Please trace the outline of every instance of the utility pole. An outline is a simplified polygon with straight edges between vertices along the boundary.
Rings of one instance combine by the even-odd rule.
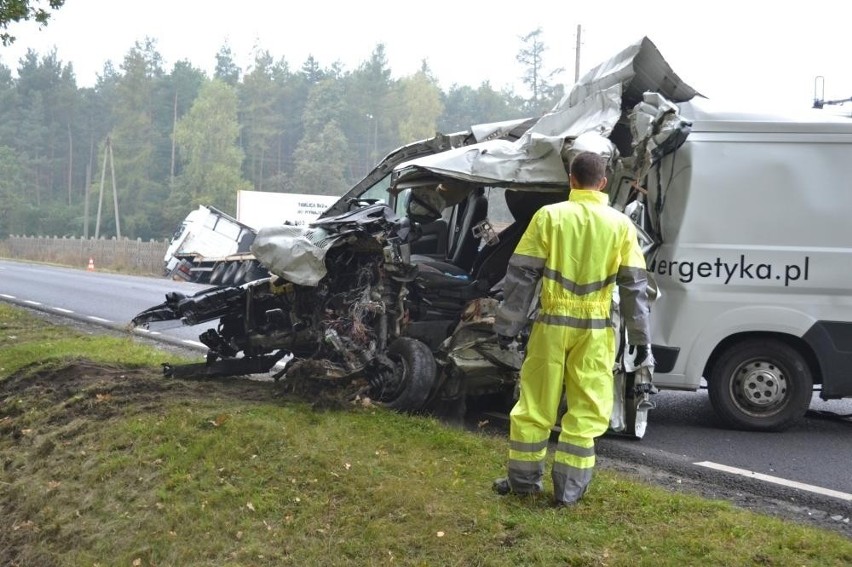
[[[177,116],[177,112],[178,94],[176,89],[174,97],[173,114],[172,144],[171,149],[170,181],[169,187],[171,192],[174,188],[175,169],[176,153],[176,144],[175,139]]]
[[[582,27],[579,23],[577,26],[576,40],[575,59],[575,83],[579,80],[580,66],[581,39],[581,31]]]
[[[111,136],[107,136],[104,154],[104,159],[103,163],[99,194],[96,226],[94,238],[98,239],[100,235],[100,224],[102,211],[103,191],[106,174],[107,159],[110,163],[112,184],[113,188],[113,196],[115,216],[116,232],[116,237],[120,239],[121,237],[118,203],[117,191],[114,166],[114,162],[111,141]]]
[[[86,170],[84,190],[84,239],[89,240],[89,216],[90,212],[89,210],[90,204],[89,189],[91,185],[92,169],[91,159],[86,165]]]
[[[113,152],[111,142],[111,138],[107,139],[108,144],[112,181],[113,191],[114,209],[115,215],[116,235],[117,239],[121,239],[121,235],[119,215],[119,209],[114,164]]]
[[[102,174],[100,183],[96,221],[96,225],[94,237],[96,240],[99,238],[102,209],[103,191],[105,179],[108,154],[108,146],[110,138],[108,136],[104,151],[104,157],[102,169]]]

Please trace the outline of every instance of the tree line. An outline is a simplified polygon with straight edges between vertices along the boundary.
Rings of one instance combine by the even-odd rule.
[[[472,124],[539,115],[553,107],[563,93],[562,85],[550,83],[555,71],[545,72],[542,55],[545,49],[538,29],[521,38],[517,57],[529,94],[523,97],[505,89],[497,91],[487,81],[476,87],[455,84],[444,92],[425,61],[415,74],[392,79],[384,44],[377,44],[369,58],[350,71],[338,63],[325,67],[310,56],[298,69],[260,49],[248,69],[239,68],[227,44],[218,51],[212,77],[184,60],[167,71],[153,39],[136,42],[117,67],[108,61],[93,87],[78,87],[72,66],[59,60],[55,50],[43,55],[30,50],[19,62],[14,77],[10,68],[0,64],[0,239],[10,234],[73,236],[116,235],[147,239],[168,237],[190,209],[205,203],[234,214],[237,189],[340,195],[367,173],[387,152],[412,141],[468,128]]]

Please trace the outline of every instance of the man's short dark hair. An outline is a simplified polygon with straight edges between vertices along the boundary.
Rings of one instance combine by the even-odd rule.
[[[606,162],[605,158],[595,153],[586,151],[582,152],[575,156],[570,166],[571,172],[574,176],[578,184],[582,187],[596,187],[605,176],[606,172]]]

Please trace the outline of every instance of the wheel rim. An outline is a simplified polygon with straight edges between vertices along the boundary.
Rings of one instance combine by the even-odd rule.
[[[384,374],[383,379],[377,393],[376,398],[382,401],[387,402],[391,401],[398,397],[404,387],[409,372],[411,371],[407,362],[403,357],[394,356],[390,358],[394,364],[393,369],[388,371]]]
[[[731,386],[731,392],[733,400],[742,410],[752,414],[764,415],[778,411],[787,401],[789,386],[785,370],[775,363],[764,360],[752,360],[739,365],[735,371]]]

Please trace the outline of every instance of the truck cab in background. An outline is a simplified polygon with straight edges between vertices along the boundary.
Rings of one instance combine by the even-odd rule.
[[[250,256],[250,248],[256,234],[254,229],[221,211],[211,206],[200,205],[197,209],[190,212],[178,228],[171,240],[164,257],[164,275],[171,278],[208,283],[217,283],[225,275],[223,269],[228,258],[236,261],[237,257]]]

